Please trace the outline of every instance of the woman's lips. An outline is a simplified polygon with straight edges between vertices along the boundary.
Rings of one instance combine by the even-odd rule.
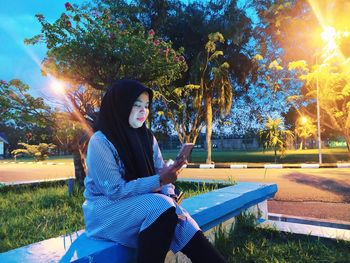
[[[139,118],[136,119],[140,122],[142,122],[146,119],[143,117]]]

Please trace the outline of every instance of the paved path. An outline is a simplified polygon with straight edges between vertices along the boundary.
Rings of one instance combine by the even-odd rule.
[[[73,163],[66,163],[62,165],[56,164],[57,165],[39,164],[35,163],[33,164],[26,163],[22,164],[0,164],[0,182],[30,181],[35,180],[48,180],[56,178],[66,178],[74,176],[74,168]]]
[[[333,169],[329,168],[311,169],[218,169],[194,169],[188,168],[183,170],[179,178],[214,179],[226,179],[231,178],[237,181],[244,181],[274,183],[278,184],[278,192],[273,200],[269,202],[269,211],[275,213],[313,217],[324,219],[333,219],[346,221],[350,222],[350,169],[346,168],[341,168]],[[67,163],[62,165],[30,164],[0,164],[0,182],[6,182],[47,179],[70,177],[74,175],[74,168],[72,163]]]
[[[326,219],[338,220],[350,222],[350,169],[254,169],[184,169],[180,177],[184,178],[219,179],[226,179],[231,178],[238,181],[277,183],[278,187],[278,192],[273,200],[269,202],[269,211],[275,213],[285,214],[297,216],[305,216]]]

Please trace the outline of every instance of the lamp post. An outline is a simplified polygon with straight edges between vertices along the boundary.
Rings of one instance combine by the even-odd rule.
[[[330,52],[335,50],[337,46],[335,39],[336,37],[336,32],[334,28],[333,27],[325,26],[322,33],[321,32],[321,37],[326,43],[326,45],[323,50],[325,51],[326,55]],[[319,164],[322,164],[322,152],[321,150],[322,146],[321,133],[320,114],[319,93],[319,67],[318,70],[316,77],[316,92],[317,122],[317,126],[318,134],[317,136],[318,146]],[[318,62],[317,55],[318,55],[316,52],[316,64],[318,67]]]
[[[319,97],[319,79],[317,74],[316,83],[316,91],[317,115],[317,120],[318,140],[317,138],[318,144],[318,148],[319,164],[322,164],[322,160],[321,143],[322,145],[321,137],[320,120],[320,114]],[[317,62],[317,55],[316,57],[316,64]]]

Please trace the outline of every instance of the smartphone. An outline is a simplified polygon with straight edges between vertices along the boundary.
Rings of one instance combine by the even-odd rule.
[[[192,143],[186,143],[182,145],[181,149],[178,154],[176,158],[177,161],[182,156],[184,156],[187,161],[191,153],[194,146],[194,144]]]
[[[179,204],[180,205],[184,198],[184,192],[181,191],[178,195],[177,198],[177,204]]]
[[[175,189],[175,195],[177,196],[176,200],[177,198],[177,204],[179,204],[179,206],[184,198],[184,192],[180,191],[176,188]]]

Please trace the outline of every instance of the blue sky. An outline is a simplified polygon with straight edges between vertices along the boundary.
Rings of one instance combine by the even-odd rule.
[[[40,63],[44,57],[47,49],[42,45],[28,46],[23,43],[24,39],[31,37],[39,33],[41,28],[34,14],[42,13],[49,22],[56,20],[65,9],[64,5],[68,0],[1,0],[0,19],[0,79],[8,81],[15,78],[20,79],[31,87],[31,94],[36,96],[50,95],[49,78],[41,76]],[[84,2],[81,0],[71,0],[70,3],[79,3]]]
[[[0,19],[0,80],[10,81],[11,79],[18,78],[30,86],[32,95],[36,97],[51,97],[55,95],[50,88],[50,78],[41,76],[40,64],[45,56],[46,50],[45,45],[26,46],[23,39],[28,38],[40,33],[41,27],[34,14],[43,14],[48,21],[53,22],[59,17],[61,13],[65,11],[64,5],[68,0],[1,0]],[[70,4],[87,2],[83,0],[70,0]],[[239,0],[239,6],[243,4],[245,0]]]

